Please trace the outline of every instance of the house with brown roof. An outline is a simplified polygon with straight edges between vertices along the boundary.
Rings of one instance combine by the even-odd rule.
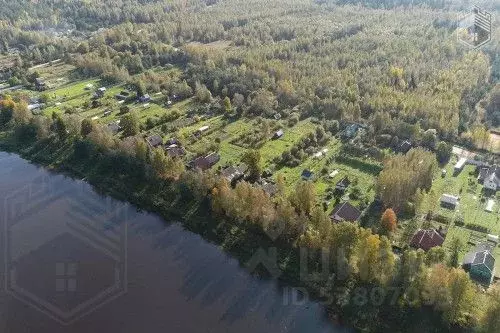
[[[220,155],[214,152],[213,152],[209,154],[208,155],[199,157],[193,160],[190,164],[192,168],[197,169],[204,171],[209,169],[219,162],[220,158]]]
[[[161,136],[157,135],[153,135],[148,137],[147,136],[146,140],[151,148],[155,148],[163,144],[163,140]]]
[[[358,221],[362,213],[361,211],[352,205],[348,202],[344,202],[337,205],[332,212],[330,216],[333,222],[341,222],[345,221],[354,222]]]
[[[441,246],[444,242],[445,239],[442,234],[434,229],[419,229],[412,237],[410,244],[412,247],[426,251],[434,247]]]
[[[176,144],[171,144],[173,145],[166,146],[165,149],[166,153],[171,157],[174,158],[178,158],[182,157],[186,155],[186,152],[184,148]]]

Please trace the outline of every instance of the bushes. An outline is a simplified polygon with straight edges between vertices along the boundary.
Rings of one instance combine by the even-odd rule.
[[[484,233],[489,233],[490,231],[487,227],[480,225],[472,223],[470,224],[466,224],[465,227],[466,228],[470,230],[476,231]]]
[[[451,218],[448,217],[440,214],[433,214],[432,217],[432,219],[440,223],[447,224],[449,224],[451,222]]]

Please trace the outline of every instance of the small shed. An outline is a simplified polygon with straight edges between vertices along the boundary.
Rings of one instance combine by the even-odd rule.
[[[459,202],[459,197],[448,194],[443,194],[441,198],[441,206],[445,208],[452,209],[454,210],[458,204]]]
[[[460,173],[465,165],[467,161],[467,158],[460,158],[456,164],[455,164],[454,168],[454,172],[456,173]]]
[[[493,208],[495,204],[495,200],[493,199],[489,199],[485,208],[486,211],[489,212],[493,212]]]
[[[301,174],[301,178],[304,180],[313,180],[314,178],[314,172],[308,169],[304,169]]]
[[[274,138],[275,140],[283,137],[284,133],[285,132],[281,129],[277,131],[276,131],[273,136],[273,140]]]
[[[139,101],[142,103],[146,103],[151,101],[151,98],[149,94],[145,94],[145,95],[139,97]]]
[[[338,170],[333,170],[329,175],[330,178],[334,178],[339,172]]]
[[[209,130],[210,127],[208,125],[204,125],[206,126],[203,126],[197,129],[195,133],[193,134],[197,137],[201,136],[204,133]]]

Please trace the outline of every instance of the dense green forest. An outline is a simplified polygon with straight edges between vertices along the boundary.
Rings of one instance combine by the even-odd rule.
[[[481,52],[473,52],[458,43],[453,35],[456,19],[455,10],[435,10],[424,1],[421,6],[402,4],[391,10],[372,9],[355,6],[340,6],[335,2],[316,3],[296,0],[269,2],[255,1],[190,2],[154,1],[117,1],[115,5],[95,1],[46,1],[35,3],[31,1],[5,2],[0,9],[1,48],[4,53],[14,48],[21,51],[17,66],[6,71],[23,81],[23,67],[65,57],[78,66],[82,75],[97,75],[119,81],[160,65],[173,64],[186,66],[185,78],[192,88],[197,81],[205,84],[214,95],[233,98],[237,93],[245,98],[247,111],[254,114],[271,113],[277,109],[289,112],[298,106],[302,117],[315,116],[328,119],[365,120],[372,124],[377,134],[401,133],[403,137],[412,137],[410,125],[419,124],[423,129],[436,128],[444,138],[457,137],[474,125],[490,121],[497,125],[497,115],[478,114],[475,104],[485,96],[498,76],[498,54],[498,39],[493,41]]]
[[[400,327],[410,328],[422,319],[428,329],[457,331],[478,330],[496,332],[500,307],[497,294],[481,293],[458,266],[458,246],[426,252],[409,250],[394,256],[390,235],[396,228],[396,215],[416,215],[416,206],[432,187],[437,168],[449,162],[453,143],[491,153],[486,137],[500,125],[500,25],[494,20],[491,42],[479,49],[472,49],[457,40],[457,14],[472,7],[468,1],[428,0],[144,0],[74,1],[64,0],[16,1],[0,0],[0,77],[4,86],[25,87],[26,91],[1,94],[0,103],[0,124],[6,147],[21,145],[27,154],[52,163],[51,157],[87,176],[94,172],[104,179],[123,179],[127,185],[115,184],[136,201],[161,211],[174,193],[187,202],[199,202],[229,230],[243,229],[242,234],[283,230],[277,242],[286,250],[300,246],[314,250],[314,278],[306,283],[313,291],[334,294],[336,310],[342,309],[350,321],[363,328],[379,331]],[[261,177],[263,160],[277,170],[297,167],[319,149],[338,149],[331,161],[352,167],[367,177],[357,180],[349,199],[382,216],[374,228],[347,223],[333,224],[316,194],[313,182],[300,181],[292,186],[278,174],[276,195],[272,198],[253,183]],[[246,154],[236,157],[250,166],[250,177],[234,186],[210,172],[186,171],[184,160],[169,157],[163,149],[149,149],[144,138],[153,133],[177,137],[198,156],[221,148],[221,141],[230,139],[233,149],[244,146]],[[80,84],[76,96],[84,96],[88,82],[99,82],[122,93],[134,92],[120,108],[109,101],[109,110],[97,99],[57,108],[55,92],[36,93],[37,65],[55,62],[70,66],[71,82]],[[171,123],[199,118],[217,115],[223,134],[212,141],[194,140],[183,127]],[[322,248],[330,248],[336,259],[347,265],[347,278],[340,283],[330,276],[325,282],[319,274]],[[361,287],[370,290],[381,287],[401,291],[393,302],[385,301],[381,305],[348,303]],[[270,154],[269,136],[284,126],[298,138],[281,153]],[[150,117],[142,124],[137,109],[148,112],[137,100],[147,94],[154,95],[164,114]],[[34,94],[54,108],[49,116],[33,116],[26,106]],[[100,120],[118,109],[123,132],[113,136]],[[354,123],[366,134],[349,140],[335,136]],[[500,18],[500,1],[477,2]],[[392,151],[407,139],[417,148],[404,155]],[[172,100],[192,109],[169,112]],[[93,109],[99,110],[94,120],[85,113]],[[237,136],[225,129],[233,124],[236,128]],[[253,132],[243,130],[248,123]],[[376,191],[377,198],[367,195]],[[77,113],[86,114],[83,121]]]

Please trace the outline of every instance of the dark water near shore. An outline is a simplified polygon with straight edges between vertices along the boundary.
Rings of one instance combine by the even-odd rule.
[[[153,214],[139,212],[132,206],[98,194],[85,182],[58,175],[30,164],[17,156],[0,153],[0,247],[2,255],[0,269],[0,333],[118,332],[123,333],[190,332],[346,332],[344,328],[334,326],[327,317],[323,307],[315,302],[299,302],[290,305],[290,295],[274,281],[263,280],[251,275],[234,260],[213,245],[175,223],[167,223]]]

